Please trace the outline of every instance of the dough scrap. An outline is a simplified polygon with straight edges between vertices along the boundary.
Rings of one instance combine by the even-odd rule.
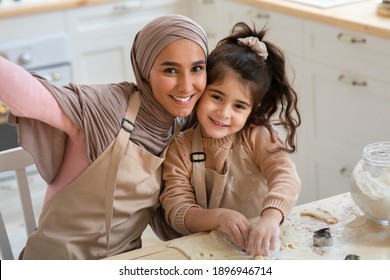
[[[305,210],[300,213],[301,216],[307,216],[315,218],[325,222],[328,224],[334,224],[338,223],[338,219],[335,217],[329,212],[323,209],[319,208],[314,208],[316,209],[309,210]]]

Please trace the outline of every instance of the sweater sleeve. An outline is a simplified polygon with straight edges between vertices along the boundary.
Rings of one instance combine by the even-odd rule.
[[[11,113],[15,116],[39,120],[47,124],[63,131],[70,135],[75,132],[75,127],[70,121],[61,109],[55,99],[46,87],[45,87],[35,78],[28,72],[21,67],[0,57],[0,99],[5,105],[9,107]]]
[[[0,57],[0,100],[11,109],[8,119],[9,123],[18,125],[18,138],[19,144],[29,152],[33,157],[41,175],[47,183],[51,183],[57,175],[62,165],[67,137],[72,140],[67,143],[78,143],[84,139],[84,135],[72,121],[67,116],[61,108],[49,90],[35,77],[21,67]]]
[[[163,164],[163,174],[164,188],[160,197],[160,200],[165,211],[166,220],[174,229],[182,234],[187,235],[191,233],[188,230],[185,225],[185,216],[188,209],[192,207],[199,207],[196,203],[196,199],[193,187],[191,183],[192,166],[190,159],[189,151],[182,137],[183,135],[179,134],[171,143],[167,152],[166,158]],[[187,144],[191,142],[189,139],[186,140]]]
[[[244,140],[245,146],[250,149],[249,153],[253,155],[253,160],[259,167],[268,184],[268,192],[264,198],[261,212],[269,208],[273,208],[279,210],[282,214],[284,219],[295,205],[301,190],[301,181],[299,177],[294,163],[290,158],[288,153],[282,150],[275,152],[271,152],[281,144],[277,143],[273,143],[271,140],[271,135],[267,128],[259,126],[249,130]]]

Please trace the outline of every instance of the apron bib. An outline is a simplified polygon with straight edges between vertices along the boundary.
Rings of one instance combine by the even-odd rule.
[[[206,209],[219,208],[226,208],[238,211],[244,215],[249,219],[260,215],[262,207],[263,199],[268,191],[267,182],[260,172],[259,168],[245,150],[242,143],[240,133],[237,133],[227,157],[223,174],[219,174],[215,170],[205,167],[204,162],[197,155],[197,160],[193,161],[193,168],[192,183],[195,189],[195,192],[197,204]],[[203,151],[200,124],[194,129],[192,145],[192,153],[198,155],[202,155]]]
[[[129,140],[131,129],[127,128],[135,119],[140,105],[139,92],[132,94],[127,110],[126,117],[122,122],[122,126],[116,138],[96,160],[78,177],[69,185],[44,205],[36,231],[29,236],[22,258],[29,259],[99,259],[141,247],[141,236],[149,221],[153,211],[157,206],[161,183],[161,166],[165,156],[165,150],[162,157],[155,156]]]

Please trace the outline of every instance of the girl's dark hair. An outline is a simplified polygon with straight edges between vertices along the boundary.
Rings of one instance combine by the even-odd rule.
[[[225,74],[229,71],[233,71],[242,81],[245,86],[249,86],[253,102],[253,108],[247,121],[246,126],[252,124],[270,126],[276,116],[277,121],[273,124],[283,126],[287,133],[283,149],[289,152],[295,152],[296,148],[296,129],[301,123],[300,113],[297,107],[297,94],[287,77],[285,56],[283,51],[274,44],[263,39],[267,31],[264,27],[258,32],[254,24],[252,30],[245,22],[239,22],[233,28],[229,36],[219,41],[215,49],[210,53],[207,63],[207,83],[209,84],[223,80]],[[237,38],[256,37],[266,45],[268,52],[268,57],[265,59],[257,54],[249,47],[238,43]]]

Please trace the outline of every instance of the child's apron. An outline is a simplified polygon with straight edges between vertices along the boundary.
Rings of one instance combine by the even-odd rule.
[[[228,154],[223,174],[219,174],[214,170],[204,166],[205,156],[203,151],[200,124],[194,129],[192,143],[192,152],[195,153],[195,160],[193,160],[193,170],[192,181],[195,191],[197,204],[204,208],[226,208],[238,211],[248,218],[258,217],[261,213],[263,200],[268,190],[267,184],[265,179],[261,173],[259,168],[245,150],[242,143],[240,132],[235,135],[232,147]],[[201,159],[204,154],[204,160]]]
[[[128,120],[134,123],[140,104],[139,93],[134,93],[131,97],[128,107],[125,120],[116,138],[106,149],[85,171],[63,190],[45,204],[41,213],[37,229],[28,239],[23,255],[23,259],[98,259],[141,247],[141,236],[149,221],[153,211],[157,206],[161,183],[161,166],[165,156],[165,150],[162,157],[155,156],[128,140],[133,127]]]

